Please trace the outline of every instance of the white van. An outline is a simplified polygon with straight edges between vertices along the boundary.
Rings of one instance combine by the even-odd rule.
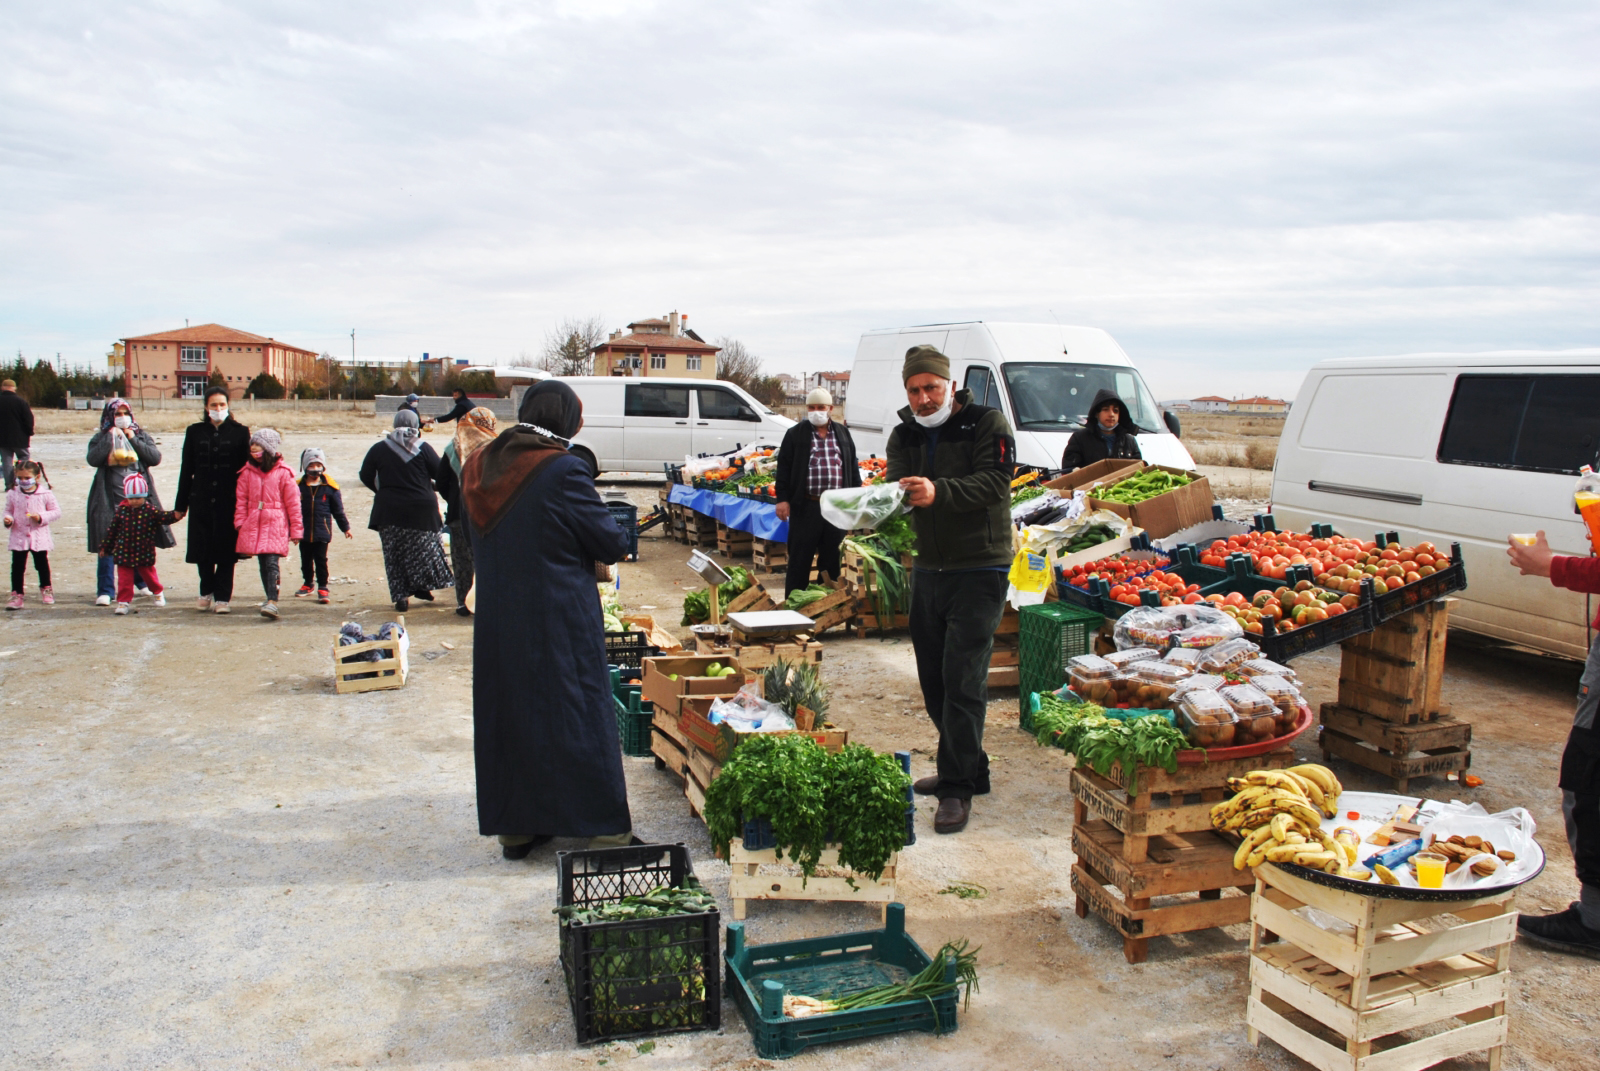
[[[1440,545],[1460,541],[1469,584],[1450,615],[1452,626],[1573,659],[1586,657],[1589,612],[1584,595],[1556,588],[1543,578],[1521,577],[1504,555],[1508,533],[1544,530],[1557,552],[1581,556],[1590,553],[1586,531],[1573,509],[1572,493],[1580,465],[1595,465],[1600,451],[1600,350],[1423,355],[1329,360],[1310,369],[1287,418],[1277,454],[1271,505],[1280,528],[1304,531],[1311,522],[1331,522],[1340,533],[1368,538],[1379,530],[1398,530],[1404,543],[1426,539]]]
[[[584,426],[573,441],[572,452],[588,460],[595,472],[660,472],[664,464],[681,464],[686,458],[705,453],[722,453],[757,441],[777,445],[793,421],[772,411],[731,382],[692,378],[646,377],[558,377],[572,388],[584,405]],[[520,407],[520,390],[515,395]]]
[[[1160,410],[1135,366],[1105,330],[1051,324],[993,323],[979,321],[871,331],[860,337],[844,413],[860,456],[883,455],[888,437],[899,420],[897,412],[907,404],[901,376],[904,355],[913,345],[933,345],[950,358],[952,378],[962,387],[971,390],[974,402],[1001,409],[1015,430],[1018,462],[1040,468],[1058,468],[1070,434],[1084,427],[1088,405],[1098,390],[1109,387],[1128,404],[1132,420],[1139,426],[1138,442],[1143,458],[1151,463],[1192,470],[1194,461],[1179,440],[1177,418]]]

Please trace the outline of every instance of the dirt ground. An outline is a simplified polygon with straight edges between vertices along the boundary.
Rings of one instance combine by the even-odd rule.
[[[93,563],[83,546],[84,427],[34,440],[68,513],[56,527],[56,608],[29,607],[0,616],[0,675],[5,746],[0,755],[0,1066],[23,1068],[316,1068],[396,1065],[460,1068],[763,1068],[731,1001],[719,1032],[662,1037],[647,1054],[634,1043],[577,1047],[557,959],[554,852],[582,845],[560,841],[512,864],[475,827],[470,697],[473,624],[441,603],[411,612],[413,678],[404,689],[349,697],[332,693],[329,648],[340,620],[390,620],[376,538],[362,527],[371,501],[353,475],[376,433],[368,417],[287,430],[286,450],[324,446],[359,536],[332,547],[335,605],[323,608],[290,598],[276,624],[249,612],[258,590],[253,566],[241,566],[232,617],[196,614],[194,573],[173,550],[160,561],[172,604],[118,619],[93,606]],[[946,838],[931,833],[932,801],[918,800],[918,841],[902,855],[900,890],[912,933],[927,949],[961,936],[980,947],[982,987],[951,1036],[908,1035],[829,1046],[794,1058],[791,1068],[1063,1067],[1285,1069],[1304,1066],[1272,1042],[1245,1042],[1246,927],[1153,940],[1148,963],[1129,967],[1108,926],[1072,912],[1068,761],[1017,731],[1015,690],[992,696],[988,746],[994,758],[994,793],[977,801],[969,830]],[[1571,716],[1576,664],[1500,653],[1453,636],[1445,697],[1475,728],[1473,771],[1487,780],[1477,791],[1425,780],[1418,791],[1532,809],[1550,863],[1519,899],[1524,911],[1559,909],[1578,894],[1554,790],[1556,759]],[[934,736],[917,698],[908,640],[829,639],[823,669],[834,690],[833,717],[865,745],[914,751],[916,776],[930,771]],[[1565,1069],[1593,1065],[1595,964],[1516,946],[1508,1067]],[[647,840],[685,842],[707,886],[724,896],[728,875],[671,780],[647,759],[625,759],[636,832]],[[638,564],[623,566],[623,603],[674,624],[688,574],[685,549],[647,532]],[[845,905],[752,904],[747,928],[754,943],[876,927],[876,910]],[[1333,696],[1337,657],[1323,652],[1296,661],[1314,704]],[[169,454],[155,481],[170,499],[180,438],[176,424],[160,435]],[[942,892],[959,880],[984,886],[986,898],[966,900]],[[1377,781],[1340,767],[1348,786],[1377,789]],[[654,486],[630,484],[636,502],[653,503]]]

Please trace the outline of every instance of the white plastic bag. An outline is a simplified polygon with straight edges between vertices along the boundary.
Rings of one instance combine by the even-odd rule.
[[[754,685],[747,685],[731,698],[713,702],[708,713],[708,720],[713,724],[726,722],[738,732],[767,732],[792,730],[796,728],[795,722],[784,712],[783,708],[762,698],[758,693]]]
[[[874,529],[887,520],[900,513],[908,512],[910,507],[906,505],[906,492],[897,484],[882,484],[859,488],[844,488],[824,491],[819,501],[823,518],[836,527],[846,531],[864,528]]]
[[[132,446],[128,437],[121,428],[114,427],[110,428],[110,453],[108,459],[108,465],[112,467],[124,467],[136,465],[138,461],[138,457]]]

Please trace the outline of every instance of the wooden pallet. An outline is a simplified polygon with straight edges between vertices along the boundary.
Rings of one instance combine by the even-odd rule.
[[[1400,724],[1330,702],[1322,705],[1319,741],[1325,761],[1335,756],[1394,780],[1397,793],[1406,793],[1412,778],[1465,772],[1471,765],[1471,725],[1447,715],[1415,724]]]
[[[1393,722],[1407,724],[1430,721],[1449,711],[1440,702],[1449,603],[1455,600],[1445,599],[1426,604],[1380,625],[1375,631],[1342,642],[1338,705]]]
[[[885,915],[888,904],[896,900],[896,870],[898,854],[891,857],[881,877],[876,882],[858,874],[834,876],[818,873],[806,880],[798,867],[777,859],[775,849],[755,851],[745,849],[742,840],[735,839],[729,845],[729,860],[732,870],[729,881],[729,896],[732,901],[734,920],[745,920],[748,900],[838,901],[880,904]],[[826,848],[821,854],[819,866],[839,869],[838,848]],[[762,866],[779,870],[759,873]]]
[[[1125,960],[1135,964],[1147,959],[1149,938],[1244,922],[1249,916],[1248,898],[1222,895],[1222,890],[1251,884],[1251,877],[1232,870],[1233,847],[1210,829],[1210,807],[1228,797],[1227,779],[1259,769],[1283,768],[1295,762],[1293,750],[1286,746],[1263,756],[1180,765],[1177,772],[1139,767],[1134,793],[1127,792],[1128,778],[1119,765],[1103,776],[1085,767],[1073,768],[1070,784],[1074,799],[1073,846],[1078,858],[1071,875],[1078,918],[1093,912],[1122,933]],[[1186,896],[1177,903],[1153,904],[1153,897]]]
[[[1255,869],[1257,884],[1252,898],[1250,992],[1247,1008],[1248,1038],[1256,1046],[1263,1034],[1322,1071],[1417,1071],[1456,1056],[1487,1049],[1489,1068],[1500,1069],[1506,1037],[1511,945],[1516,936],[1515,887],[1477,898],[1443,903],[1382,898],[1316,884],[1271,863]],[[1323,928],[1296,912],[1308,907],[1341,920],[1351,928],[1347,933]],[[1419,1038],[1400,1032],[1444,1027]]]

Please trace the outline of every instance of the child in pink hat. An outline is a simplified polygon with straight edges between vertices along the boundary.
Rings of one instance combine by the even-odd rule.
[[[159,579],[155,566],[155,553],[161,527],[177,523],[179,518],[174,512],[157,510],[149,502],[150,487],[143,472],[133,472],[125,477],[123,483],[123,500],[118,504],[100,548],[100,556],[112,558],[116,566],[117,589],[115,615],[129,614],[136,580],[153,593],[155,606],[165,606],[164,588]]]

